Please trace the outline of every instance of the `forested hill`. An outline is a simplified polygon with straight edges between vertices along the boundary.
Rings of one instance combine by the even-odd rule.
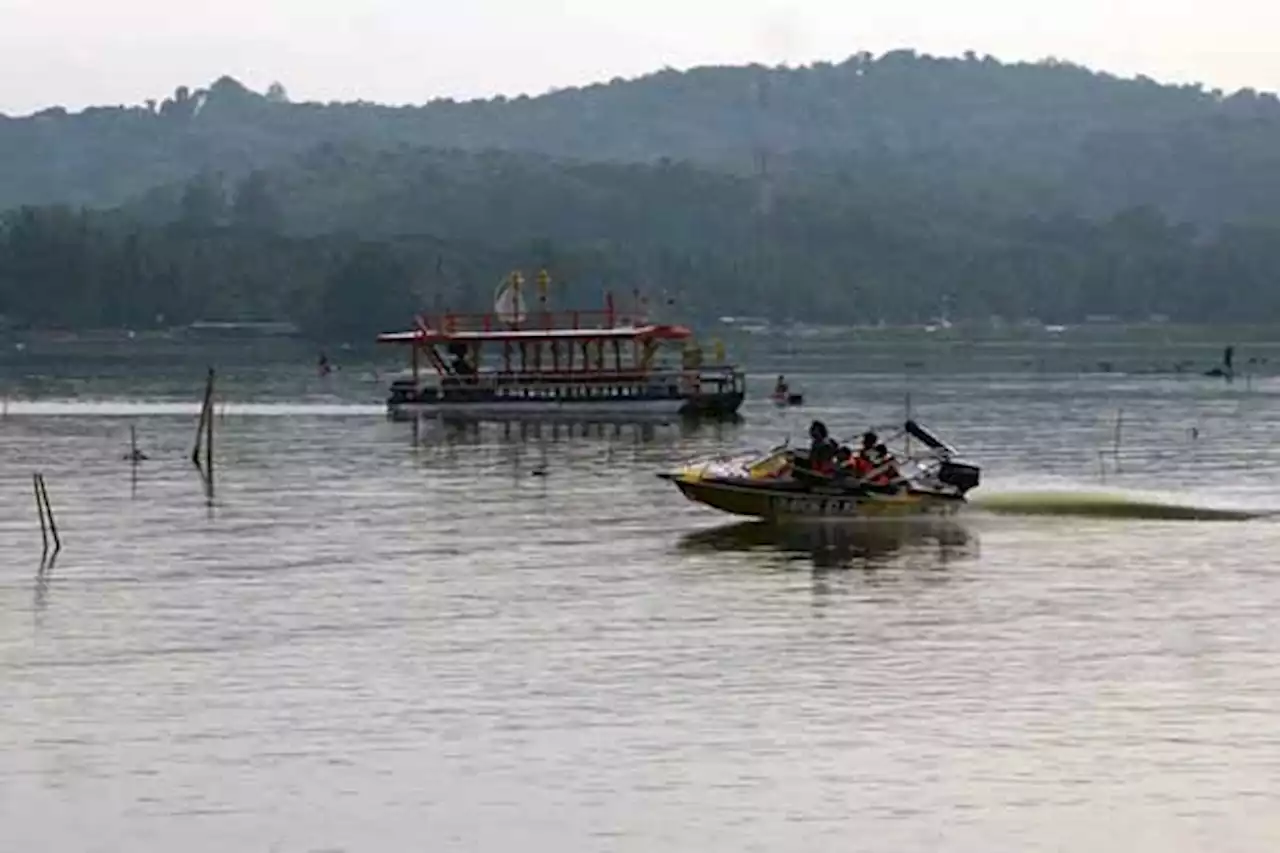
[[[0,119],[0,205],[67,203],[107,207],[207,170],[236,178],[256,168],[280,164],[325,143],[391,150],[402,146],[528,152],[588,161],[649,163],[664,157],[742,173],[756,172],[763,158],[782,170],[790,163],[840,163],[846,158],[894,156],[919,163],[925,178],[971,169],[1012,182],[1033,181],[1046,187],[1073,213],[1104,216],[1137,204],[1151,203],[1175,219],[1201,223],[1280,219],[1280,105],[1273,96],[1247,91],[1231,94],[1112,77],[1065,63],[1005,64],[990,58],[937,59],[902,51],[798,68],[731,67],[659,72],[645,77],[527,97],[460,103],[445,100],[409,108],[354,104],[290,103],[280,86],[260,96],[228,78],[142,106],[92,109],[74,115],[56,108],[29,117]]]
[[[669,290],[692,319],[743,312],[830,322],[924,322],[945,310],[952,319],[1027,318],[1070,323],[1098,313],[1139,321],[1157,313],[1186,321],[1280,321],[1280,109],[1274,96],[1245,92],[1232,95],[1111,77],[1061,63],[1009,65],[974,57],[944,61],[901,52],[797,69],[717,68],[671,72],[530,98],[395,109],[367,104],[293,104],[279,86],[260,96],[228,79],[145,106],[0,119],[0,325],[143,328],[209,318],[294,319],[318,336],[362,341],[439,299],[456,308],[484,309],[498,279],[514,267],[549,266],[562,304],[596,305],[603,288]]]
[[[1097,313],[1140,321],[1159,313],[1180,321],[1276,321],[1280,315],[1280,227],[1232,224],[1207,233],[1141,206],[1098,220],[1064,214],[1014,215],[1003,193],[983,193],[981,179],[967,187],[916,182],[902,172],[910,165],[882,158],[846,173],[799,173],[768,194],[752,179],[685,164],[580,164],[518,154],[423,151],[376,152],[336,147],[315,152],[286,169],[256,172],[228,187],[206,174],[124,210],[89,212],[62,208],[22,209],[0,218],[0,314],[19,324],[72,327],[169,325],[209,317],[294,319],[321,336],[363,341],[438,300],[457,309],[486,310],[495,283],[511,268],[546,266],[554,273],[558,305],[598,305],[604,288],[669,290],[690,320],[740,312],[828,322],[924,322],[945,310],[955,320],[1033,317],[1071,323]]]

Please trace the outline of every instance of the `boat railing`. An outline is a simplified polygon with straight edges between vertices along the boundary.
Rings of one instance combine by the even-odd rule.
[[[698,368],[680,369],[644,369],[634,368],[608,369],[550,369],[517,371],[485,370],[473,373],[454,373],[441,378],[446,387],[470,387],[480,389],[491,389],[508,387],[536,389],[562,388],[567,385],[579,385],[593,387],[676,387],[684,393],[699,393],[704,390],[717,392],[742,390],[745,379],[741,370],[731,365],[704,365]]]
[[[560,311],[535,309],[530,311],[518,322],[508,322],[494,313],[460,313],[448,312],[419,314],[416,319],[418,328],[434,333],[452,334],[466,332],[530,331],[616,329],[642,326],[653,322],[646,310]]]

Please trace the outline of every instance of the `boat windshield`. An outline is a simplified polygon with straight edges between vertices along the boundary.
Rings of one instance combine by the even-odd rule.
[[[790,469],[792,462],[792,455],[790,449],[785,447],[780,447],[774,449],[767,454],[757,458],[748,465],[748,472],[752,478],[765,478],[778,476]]]

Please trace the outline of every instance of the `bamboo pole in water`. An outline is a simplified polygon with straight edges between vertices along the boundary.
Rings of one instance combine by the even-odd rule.
[[[199,422],[196,433],[196,438],[191,457],[193,463],[197,468],[201,467],[201,446],[202,438],[206,431],[206,422],[212,418],[211,410],[214,373],[213,369],[209,368]]]
[[[37,472],[32,474],[33,489],[42,536],[43,548],[43,553],[47,554],[49,547],[49,537],[45,517],[41,491],[40,486],[40,476]]]
[[[36,474],[37,502],[43,501],[43,514],[47,519],[49,531],[54,541],[54,554],[58,553],[61,548],[61,542],[48,494],[46,483],[42,474]],[[47,551],[47,539],[45,546]]]
[[[214,427],[213,406],[214,370],[209,368],[207,397],[210,408],[208,415],[205,420],[205,457],[207,493],[209,500],[213,500],[214,492],[214,449],[213,445]]]
[[[46,481],[41,474],[40,482],[45,506],[45,510],[48,520],[51,534],[53,538],[55,547],[54,553],[61,551],[61,544],[60,537],[49,498]]]

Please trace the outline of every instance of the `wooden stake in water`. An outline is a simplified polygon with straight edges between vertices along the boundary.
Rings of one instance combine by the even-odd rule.
[[[49,499],[46,485],[42,474],[36,473],[33,476],[33,485],[41,527],[44,554],[49,554],[49,538],[52,537],[54,545],[53,553],[57,554],[61,548],[60,537]]]
[[[212,418],[211,410],[214,374],[213,368],[209,368],[199,422],[197,428],[195,442],[192,453],[192,462],[197,468],[201,467],[201,443],[206,430],[206,422]]]
[[[207,497],[211,501],[214,495],[214,448],[213,444],[214,428],[214,416],[211,408],[205,420],[205,462]],[[209,371],[207,398],[212,407],[214,380],[214,372],[211,367]]]
[[[61,542],[48,494],[47,487],[43,476],[41,473],[39,480],[44,503],[45,512],[48,521],[49,527],[54,543],[54,554],[58,553],[61,548]]]
[[[49,539],[48,530],[45,518],[44,507],[40,484],[40,475],[37,473],[33,473],[33,489],[42,536],[43,548],[43,553],[47,554],[49,547]]]

